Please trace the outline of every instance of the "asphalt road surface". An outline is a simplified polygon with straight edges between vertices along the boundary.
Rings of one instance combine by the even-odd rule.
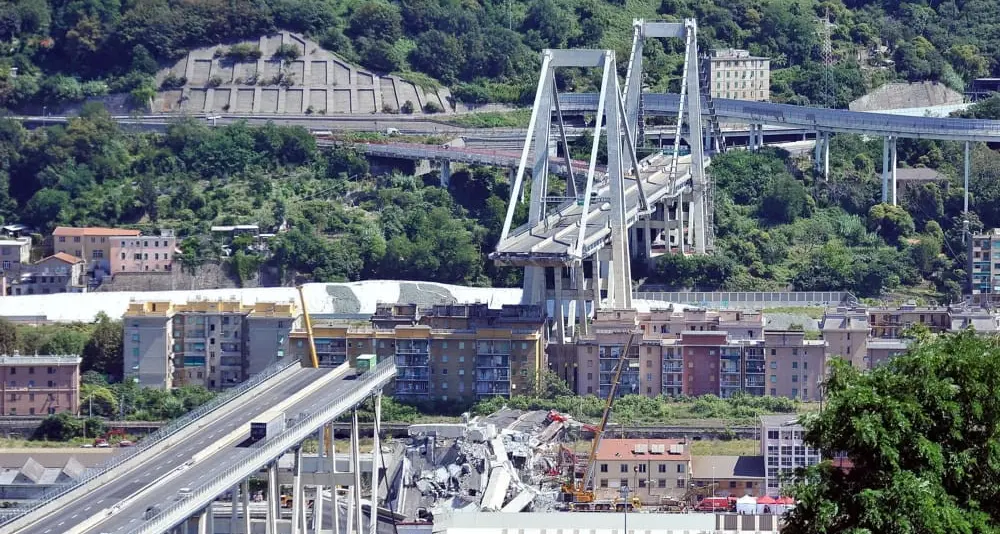
[[[165,509],[176,502],[178,489],[186,487],[193,490],[219,477],[232,466],[254,453],[255,449],[239,447],[241,439],[209,456],[169,480],[150,489],[138,498],[131,501],[119,511],[99,524],[80,534],[122,534],[140,527],[144,521],[143,516],[148,507],[155,506]],[[348,374],[309,394],[286,410],[288,417],[294,417],[303,412],[314,413],[355,387],[356,381],[344,379]],[[160,474],[166,473],[171,467],[176,468],[190,457],[215,440],[207,440],[200,443],[196,442],[184,452],[175,451],[173,458],[157,465]],[[288,384],[276,388],[270,403],[262,405],[261,411],[298,391],[305,384],[292,379]],[[319,374],[333,371],[333,369],[304,369],[300,371],[306,383]],[[113,495],[118,499],[130,496],[135,488],[125,488],[126,495]],[[227,431],[215,433],[217,439],[232,431],[232,426]],[[243,423],[246,429],[245,436],[249,436],[248,420]],[[47,533],[42,529],[42,534],[55,534],[58,530]]]
[[[62,508],[60,512],[18,532],[28,534],[57,534],[65,532],[96,514],[131,496],[160,477],[184,465],[193,455],[242,426],[249,435],[249,423],[252,419],[300,390],[318,377],[335,369],[299,369],[283,382],[247,401],[245,406],[200,430],[188,439],[150,458],[142,465],[124,476],[111,481]],[[172,503],[178,487],[197,487],[208,480],[209,466],[217,468],[213,472],[224,470],[230,464],[222,461],[225,457],[233,458],[235,445],[222,449],[221,453],[206,459],[167,484],[167,488],[155,490],[140,502],[124,508],[117,514],[87,532],[120,532],[127,526],[137,528],[147,507],[153,504],[163,507]],[[285,412],[290,417],[314,405],[314,401],[299,402]],[[343,385],[335,382],[339,387],[323,388],[332,391],[342,390]]]

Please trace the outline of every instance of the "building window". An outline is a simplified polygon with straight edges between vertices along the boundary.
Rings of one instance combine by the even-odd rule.
[[[625,464],[620,464],[620,472],[624,473],[628,473],[628,466]]]
[[[745,488],[748,489],[752,489],[753,487],[753,482],[751,481],[749,481],[745,483]]]
[[[798,362],[792,362],[792,369],[797,369],[798,367]]]
[[[775,375],[770,375],[770,382],[775,383],[777,382],[777,376]]]
[[[657,480],[657,487],[660,488],[666,488],[666,484],[667,480],[662,478]]]
[[[55,385],[54,381],[50,380],[47,383],[47,387],[51,388],[54,387],[55,387]]]
[[[779,364],[775,361],[772,361],[770,364],[770,368],[773,369],[777,369],[778,365]]]
[[[681,478],[676,480],[676,487],[679,488],[685,488],[685,479]]]
[[[600,479],[600,487],[603,488],[607,488],[608,486],[608,480],[606,479]]]
[[[606,464],[600,464],[600,472],[605,473],[609,472],[608,471],[608,464],[604,463]]]
[[[35,368],[33,367],[28,367],[28,374],[34,374],[35,370]]]
[[[684,473],[685,471],[685,465],[683,464],[678,464],[677,467],[677,473]]]
[[[640,464],[636,467],[638,467],[638,472],[641,473],[645,473],[646,471],[646,464]]]
[[[624,478],[622,479],[620,479],[620,487],[629,487],[628,480]]]

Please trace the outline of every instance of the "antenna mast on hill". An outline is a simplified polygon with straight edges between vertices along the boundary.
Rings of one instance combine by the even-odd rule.
[[[834,99],[833,75],[832,71],[835,60],[832,47],[831,34],[831,30],[833,25],[830,21],[829,7],[827,8],[823,19],[820,20],[820,31],[822,60],[824,65],[823,80],[823,91],[829,102]]]

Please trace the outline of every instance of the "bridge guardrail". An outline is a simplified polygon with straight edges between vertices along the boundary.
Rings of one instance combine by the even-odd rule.
[[[384,360],[371,372],[357,380],[356,384],[324,409],[302,420],[298,420],[274,439],[269,439],[258,445],[252,454],[227,470],[212,481],[197,488],[191,496],[168,507],[147,524],[133,530],[130,534],[162,533],[189,515],[192,509],[197,510],[211,503],[213,497],[222,493],[239,481],[245,471],[258,469],[266,465],[269,460],[276,457],[307,437],[315,428],[343,413],[345,409],[356,405],[365,399],[369,385],[388,383],[395,374],[396,368],[393,360]]]
[[[227,404],[244,393],[294,365],[298,365],[299,361],[294,358],[286,358],[275,363],[235,388],[229,390],[203,405],[177,419],[141,440],[133,447],[126,449],[95,469],[88,469],[86,474],[80,479],[73,483],[55,488],[45,493],[42,498],[36,501],[29,507],[21,509],[17,515],[4,517],[0,526],[28,514],[75,490],[88,482],[121,465],[173,435],[205,415]]]

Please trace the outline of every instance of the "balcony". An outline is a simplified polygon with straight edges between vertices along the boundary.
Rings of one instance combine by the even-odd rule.
[[[752,388],[761,388],[765,387],[766,383],[764,375],[758,376],[749,376],[745,378],[745,387]]]
[[[396,346],[396,354],[423,354],[425,355],[429,354],[429,350],[427,346],[421,347],[406,347]]]
[[[509,369],[510,364],[508,356],[477,356],[477,369]]]
[[[425,382],[402,382],[404,383],[397,382],[395,386],[395,394],[399,396],[418,395],[428,395],[428,384]]]
[[[476,377],[478,381],[500,381],[509,382],[510,378],[509,370],[505,369],[489,369],[491,370],[478,369]]]
[[[720,381],[720,387],[725,388],[735,388],[739,389],[741,386],[741,382],[738,376],[734,377],[729,377],[723,376]]]
[[[397,355],[395,359],[395,363],[397,367],[427,367],[429,363],[429,358],[427,355],[419,356],[399,356]]]
[[[509,355],[511,352],[511,344],[508,342],[487,342],[481,341],[477,343],[477,354],[482,355]]]
[[[675,364],[664,364],[662,367],[662,373],[683,373],[683,364],[679,362]]]
[[[509,385],[504,384],[476,383],[476,394],[483,396],[510,396],[510,389]]]
[[[411,368],[398,370],[396,377],[397,381],[405,380],[408,381],[425,381],[429,380],[429,372],[427,369]]]
[[[763,362],[747,362],[745,368],[746,366],[746,373],[751,374],[765,374],[765,366]]]

